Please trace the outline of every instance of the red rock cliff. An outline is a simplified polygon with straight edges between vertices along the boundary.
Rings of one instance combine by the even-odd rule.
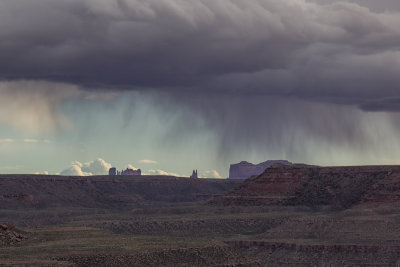
[[[214,200],[212,203],[217,203],[227,205],[265,205],[272,204],[317,206],[318,205],[331,205],[343,208],[346,208],[358,203],[365,203],[400,202],[400,166],[362,166],[340,167],[322,167],[302,165],[280,165],[278,164],[266,169],[261,175],[248,179],[239,187],[227,194]]]

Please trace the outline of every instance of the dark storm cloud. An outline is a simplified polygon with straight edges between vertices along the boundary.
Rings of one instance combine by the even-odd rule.
[[[398,97],[396,98],[391,98],[383,99],[371,100],[364,103],[360,105],[361,109],[367,111],[383,111],[381,110],[390,111],[400,111],[400,98]]]
[[[90,87],[99,86],[119,88],[146,89],[182,92],[274,95],[287,96],[344,104],[355,104],[366,110],[393,110],[393,99],[398,99],[400,79],[400,14],[395,11],[384,13],[373,8],[364,7],[361,0],[356,3],[318,1],[314,3],[301,0],[257,0],[251,1],[227,0],[223,1],[205,0],[78,0],[2,0],[0,4],[0,74],[2,79],[47,79],[80,84]],[[373,99],[385,99],[377,102]]]
[[[387,12],[400,11],[400,5],[399,1],[395,0],[382,0],[378,1],[374,0],[348,0],[348,2],[352,2],[367,7],[372,10],[374,11],[381,12]],[[328,4],[336,2],[339,2],[336,0],[310,0],[310,1],[322,4]]]

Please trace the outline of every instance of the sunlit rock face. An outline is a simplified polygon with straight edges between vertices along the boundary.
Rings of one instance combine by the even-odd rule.
[[[286,160],[267,160],[267,161],[260,163],[256,165],[248,162],[247,161],[243,161],[239,163],[230,165],[229,176],[229,178],[236,179],[245,179],[255,175],[259,175],[265,171],[265,169],[269,167],[274,164],[279,164],[288,165],[292,164],[292,163]]]

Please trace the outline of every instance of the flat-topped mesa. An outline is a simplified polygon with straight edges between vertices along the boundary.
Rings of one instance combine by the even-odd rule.
[[[292,164],[292,163],[286,160],[270,160],[257,164],[253,164],[246,161],[243,161],[239,163],[230,165],[229,176],[230,179],[244,179],[248,178],[252,176],[259,175],[264,172],[266,168],[270,167],[272,165],[277,164],[288,165]]]
[[[358,203],[400,203],[400,166],[359,166],[337,167],[322,167],[300,164],[285,165],[276,163],[267,168],[262,174],[249,178],[237,188],[223,196],[213,200],[211,203],[227,205],[303,205],[310,206],[329,205],[342,208],[346,208]]]

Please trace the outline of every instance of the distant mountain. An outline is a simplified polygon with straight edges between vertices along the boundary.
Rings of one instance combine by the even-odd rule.
[[[274,164],[291,165],[292,163],[286,160],[267,160],[267,161],[260,163],[256,165],[248,162],[247,161],[243,161],[239,163],[230,165],[229,176],[229,178],[234,179],[245,179],[255,175],[259,175],[265,171],[265,169],[269,167]]]

